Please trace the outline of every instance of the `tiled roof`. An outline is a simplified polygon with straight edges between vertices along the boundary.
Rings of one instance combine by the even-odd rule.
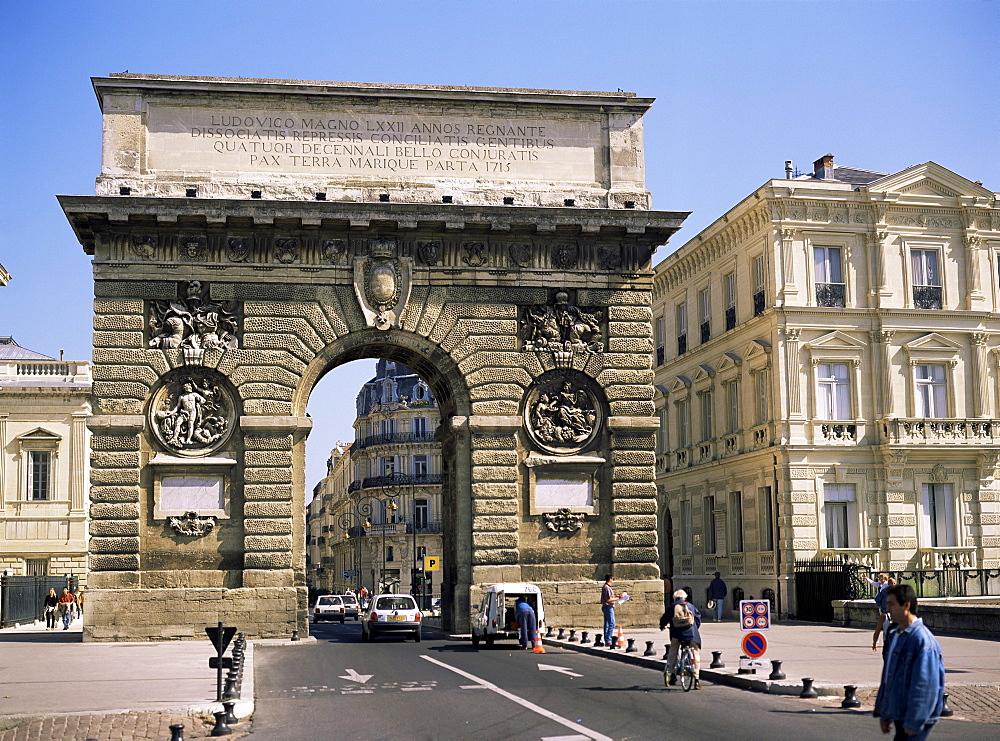
[[[0,337],[0,360],[54,360],[54,358],[33,351],[22,347],[11,337]]]

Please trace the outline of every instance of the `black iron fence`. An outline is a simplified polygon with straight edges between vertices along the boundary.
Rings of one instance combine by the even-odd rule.
[[[75,576],[0,576],[0,628],[4,628],[35,621],[44,617],[43,602],[50,588],[55,589],[57,594],[61,594],[63,587],[75,593],[77,581]]]
[[[868,582],[879,573],[885,573],[894,579],[897,584],[904,583],[912,586],[918,598],[971,597],[1000,595],[1000,569],[974,569],[955,566],[924,570],[874,570],[869,566],[836,560],[820,561],[797,561],[794,566],[795,578],[796,612],[794,618],[827,622],[833,619],[832,601],[874,598],[879,588]]]

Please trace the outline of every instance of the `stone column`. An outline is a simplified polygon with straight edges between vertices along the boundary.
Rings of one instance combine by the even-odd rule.
[[[797,328],[786,328],[784,332],[785,336],[785,369],[787,384],[788,406],[788,415],[797,417],[801,415],[800,388],[798,368],[799,339],[802,331]]]
[[[86,493],[86,486],[85,475],[88,452],[86,429],[86,423],[88,415],[85,411],[72,414],[71,431],[71,448],[69,489],[71,504],[71,511],[81,512],[85,509]]]
[[[875,346],[876,359],[875,367],[876,395],[876,419],[883,419],[892,413],[892,406],[891,362],[889,354],[889,343],[894,333],[894,331],[878,330],[870,332],[870,339]]]
[[[988,387],[987,352],[986,344],[990,334],[983,332],[975,332],[970,335],[973,344],[974,356],[973,372],[975,390],[973,415],[979,418],[990,418],[992,414],[993,390]]]
[[[790,229],[782,228],[780,231],[780,236],[782,267],[784,285],[782,291],[786,299],[785,303],[788,304],[787,297],[796,295],[799,291],[795,281],[793,246],[796,233],[796,229]]]
[[[9,417],[9,413],[0,413],[0,451],[6,449],[7,441],[7,421]],[[5,481],[6,469],[5,463],[6,459],[4,455],[0,454],[0,482]],[[4,500],[7,494],[0,488],[0,514],[4,511],[5,504]]]
[[[967,233],[964,238],[964,242],[966,249],[966,264],[968,288],[967,301],[967,309],[972,310],[981,307],[984,300],[982,288],[982,279],[980,267],[980,259],[981,253],[980,248],[982,239],[974,234]]]

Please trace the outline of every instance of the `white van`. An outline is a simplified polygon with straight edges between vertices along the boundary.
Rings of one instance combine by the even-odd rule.
[[[528,583],[502,583],[487,587],[484,592],[482,604],[473,605],[474,613],[471,623],[472,644],[477,647],[482,639],[489,647],[498,638],[518,638],[518,626],[515,615],[515,603],[520,596],[535,610],[539,631],[544,630],[544,608],[541,590],[535,585]]]

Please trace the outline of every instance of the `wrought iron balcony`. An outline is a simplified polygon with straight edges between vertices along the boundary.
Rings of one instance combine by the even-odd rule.
[[[711,338],[711,327],[709,321],[701,322],[700,329],[700,342],[703,344],[708,342]]]
[[[761,291],[755,292],[753,296],[754,316],[758,316],[764,312],[766,307],[766,300],[765,293],[762,289]]]
[[[728,331],[734,329],[736,325],[736,310],[735,306],[726,308],[725,313],[725,330]]]
[[[1000,444],[1000,420],[966,419],[921,419],[894,419],[886,423],[885,432],[889,442],[893,444],[960,445],[966,446],[993,445]]]
[[[817,306],[824,307],[846,307],[846,286],[842,283],[816,283],[816,300]]]
[[[389,476],[367,477],[361,480],[355,480],[348,486],[348,492],[353,492],[361,489],[380,488],[391,486],[395,487],[413,485],[438,485],[442,483],[442,474],[394,474]]]
[[[658,366],[664,364],[665,360],[665,349],[662,345],[656,348],[656,365]]]
[[[364,438],[358,443],[358,448],[363,449],[374,446],[393,444],[399,444],[423,442],[436,442],[435,432],[431,431],[423,432],[402,432],[371,435]]]
[[[677,351],[679,356],[687,352],[687,342],[686,333],[677,336]]]
[[[918,309],[942,309],[942,288],[939,286],[913,286],[913,297],[914,307]]]

